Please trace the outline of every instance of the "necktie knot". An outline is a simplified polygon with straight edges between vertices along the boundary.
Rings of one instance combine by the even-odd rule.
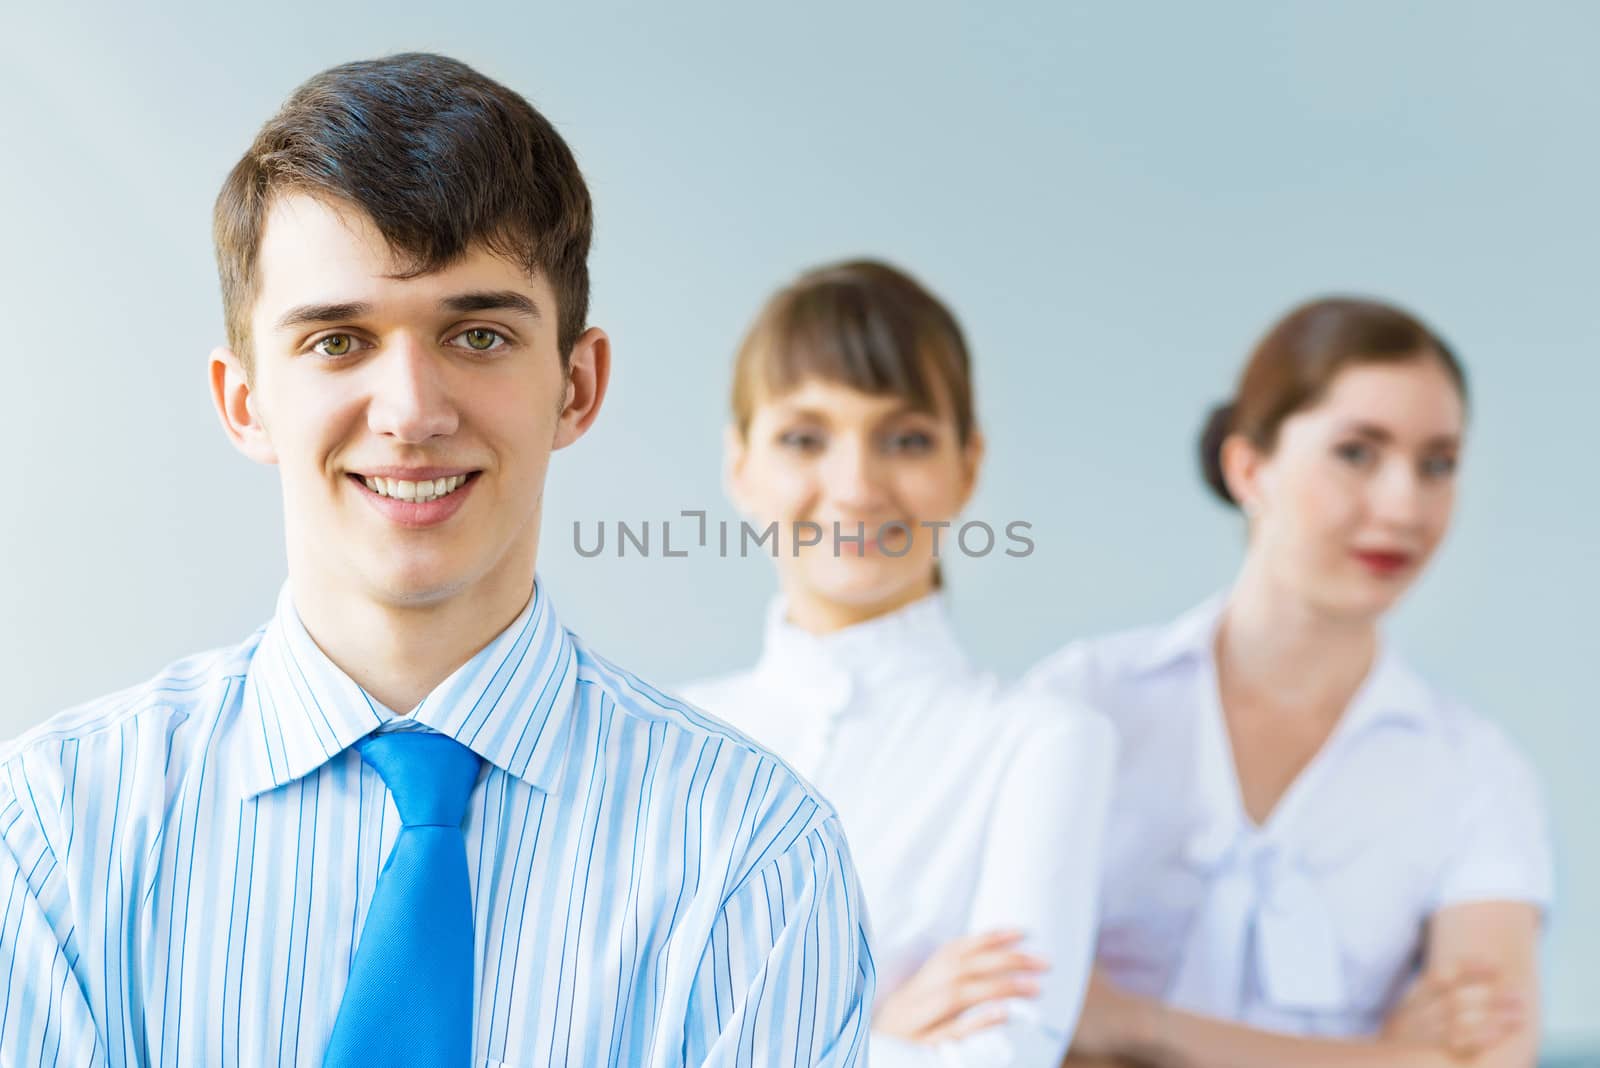
[[[442,734],[417,731],[397,731],[370,735],[355,744],[361,758],[378,773],[390,791],[404,826],[440,826],[459,828],[481,764],[480,758],[464,745]]]

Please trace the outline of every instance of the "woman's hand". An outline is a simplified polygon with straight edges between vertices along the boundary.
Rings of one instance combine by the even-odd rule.
[[[1458,1058],[1470,1058],[1508,1038],[1527,1024],[1526,1006],[1516,993],[1506,990],[1497,971],[1486,965],[1468,962],[1449,974],[1424,974],[1413,985],[1385,1023],[1382,1034],[1385,1039],[1431,1046]]]
[[[1005,999],[1036,996],[1040,990],[1035,976],[1048,969],[1046,962],[1015,949],[1024,935],[1015,931],[997,931],[953,940],[934,953],[921,968],[896,990],[879,1000],[873,1019],[873,1029],[913,1043],[933,1043],[956,1040],[1006,1021]]]

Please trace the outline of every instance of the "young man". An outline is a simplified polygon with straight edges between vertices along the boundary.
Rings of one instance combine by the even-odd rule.
[[[58,716],[0,753],[0,1065],[785,1065],[862,1063],[874,979],[855,876],[832,808],[766,751],[597,656],[561,625],[534,569],[548,455],[577,440],[595,420],[608,383],[609,339],[586,324],[591,200],[570,151],[550,124],[517,95],[452,59],[415,54],[333,68],[301,86],[228,176],[216,206],[216,241],[230,343],[209,364],[214,404],[234,445],[281,472],[290,573],[272,620],[240,646],[179,661],[149,683]]]

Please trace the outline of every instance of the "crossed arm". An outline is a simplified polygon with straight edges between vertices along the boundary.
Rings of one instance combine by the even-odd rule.
[[[908,981],[879,1000],[874,1021],[872,1065],[879,1068],[1055,1068],[1070,1038],[1089,978],[1095,934],[1101,850],[1116,742],[1108,722],[1087,714],[1064,714],[1030,733],[1006,766],[1005,781],[993,806],[965,935],[941,947]]]
[[[1174,1010],[1118,991],[1098,976],[1092,983],[1077,1037],[1065,1066],[1130,1065],[1194,1068],[1534,1068],[1539,1040],[1537,946],[1541,914],[1535,906],[1514,902],[1485,902],[1449,906],[1435,914],[1428,925],[1424,973],[1377,1037],[1353,1041],[1302,1038],[1266,1032]]]

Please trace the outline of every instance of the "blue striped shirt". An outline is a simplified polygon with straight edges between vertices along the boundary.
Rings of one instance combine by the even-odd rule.
[[[560,624],[541,585],[519,618],[403,718],[382,707],[324,656],[298,619],[286,586],[273,620],[240,646],[179,661],[149,683],[62,713],[0,751],[0,1066],[318,1064],[332,1028],[377,876],[401,825],[384,784],[350,746],[373,730],[432,729],[462,741],[486,761],[464,820],[477,930],[474,1065],[853,1065],[863,1063],[875,977],[857,882],[834,810],[781,762],[734,731],[600,658]]]

